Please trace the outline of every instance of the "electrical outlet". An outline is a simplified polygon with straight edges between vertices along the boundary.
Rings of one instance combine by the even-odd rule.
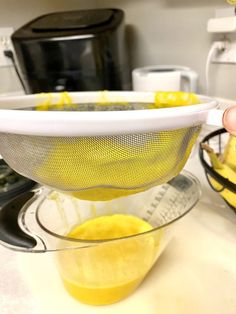
[[[222,50],[217,51],[213,57],[212,58],[212,63],[230,63],[232,64],[236,63],[236,42],[230,42],[228,46],[225,50],[221,51]]]
[[[11,66],[12,66],[12,62],[9,58],[4,55],[4,50],[8,50],[9,49],[13,51],[13,48],[11,40],[11,36],[13,32],[14,31],[12,27],[2,27],[4,28],[0,28],[0,67]]]

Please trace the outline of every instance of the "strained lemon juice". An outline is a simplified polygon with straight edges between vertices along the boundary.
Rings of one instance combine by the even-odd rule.
[[[135,216],[120,214],[113,214],[115,215],[103,216],[90,219],[79,225],[74,227],[67,235],[68,237],[83,240],[91,240],[100,241],[98,245],[91,247],[78,250],[69,250],[66,252],[61,252],[59,257],[60,263],[61,276],[65,287],[70,294],[77,299],[85,303],[96,305],[110,304],[118,301],[129,295],[141,282],[154,263],[157,250],[158,242],[156,238],[148,233],[144,236],[140,237],[129,237],[154,229],[151,225],[145,221]],[[114,241],[108,241],[100,242],[107,239],[114,239]],[[123,238],[118,240],[116,238]]]

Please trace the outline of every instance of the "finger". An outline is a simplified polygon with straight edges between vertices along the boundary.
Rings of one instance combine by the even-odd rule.
[[[235,135],[236,137],[236,106],[229,108],[224,112],[223,119],[223,124],[227,131],[233,135]]]

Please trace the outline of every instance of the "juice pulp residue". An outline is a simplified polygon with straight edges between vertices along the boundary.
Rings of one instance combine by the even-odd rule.
[[[167,181],[178,174],[182,169],[190,154],[192,147],[196,140],[198,133],[195,128],[191,130],[190,127],[180,129],[157,132],[153,132],[142,135],[137,134],[110,136],[80,136],[68,138],[64,137],[55,138],[51,140],[50,148],[41,163],[35,169],[35,175],[40,182],[60,190],[66,191],[70,190],[71,195],[80,199],[95,201],[105,201],[138,193],[146,190],[155,184],[160,183],[157,179],[162,178]],[[196,94],[181,92],[157,92],[155,95],[155,101],[152,108],[160,108],[186,106],[201,103]],[[55,104],[53,102],[53,94],[49,94],[45,101],[37,106],[36,110],[74,110],[74,105],[73,100],[69,93],[63,92]],[[98,94],[97,104],[103,106],[108,106],[113,104],[109,102],[109,93],[104,91]],[[117,103],[121,104],[125,107],[127,104],[121,96],[117,98]],[[179,154],[172,153],[178,150],[185,151],[183,158],[179,159]]]
[[[58,257],[62,279],[65,287],[70,294],[77,299],[88,304],[99,305],[110,304],[118,301],[129,295],[141,282],[154,263],[160,240],[160,233],[157,240],[152,233],[136,237],[132,237],[119,240],[104,242],[94,246],[81,249],[69,250],[60,252]],[[145,232],[154,229],[151,225],[138,217],[120,214],[98,217],[88,220],[72,229],[67,236],[71,238],[86,240],[99,240],[121,238]]]

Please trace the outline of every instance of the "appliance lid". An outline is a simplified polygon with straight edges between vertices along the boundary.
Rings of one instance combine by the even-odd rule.
[[[37,18],[24,25],[14,32],[11,37],[14,47],[16,43],[21,44],[25,43],[28,41],[55,40],[55,38],[65,40],[73,37],[78,40],[79,36],[89,35],[89,38],[107,32],[112,32],[118,28],[122,23],[124,19],[124,13],[121,9],[107,8],[103,9],[94,9],[71,11],[52,13],[37,17]]]
[[[113,10],[109,9],[104,9],[102,10],[87,10],[66,12],[62,12],[50,14],[41,17],[34,21],[30,26],[31,29],[36,32],[62,31],[71,30],[81,29],[85,29],[102,25],[110,22],[114,14]]]

